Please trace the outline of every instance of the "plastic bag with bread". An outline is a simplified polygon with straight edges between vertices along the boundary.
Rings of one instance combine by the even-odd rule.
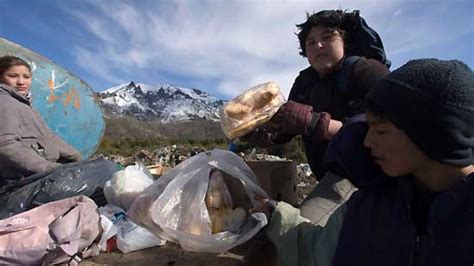
[[[206,194],[205,200],[211,223],[211,230],[213,234],[225,231],[237,231],[245,219],[247,212],[241,207],[234,208],[232,197],[230,192],[224,180],[222,172],[217,169],[212,169],[210,174],[208,190]]]
[[[221,111],[221,126],[227,138],[233,140],[245,135],[255,129],[260,125],[270,120],[273,116],[284,103],[285,101],[284,96],[281,94],[279,86],[274,82],[270,81],[253,87],[247,90],[229,102],[224,105]]]
[[[163,239],[179,244],[186,251],[221,253],[246,242],[257,234],[268,222],[266,215],[260,212],[248,214],[247,210],[259,206],[255,198],[256,194],[269,197],[265,191],[259,186],[256,175],[240,157],[231,151],[216,149],[200,153],[182,162],[157,180],[140,194],[134,201],[127,213],[132,221],[146,228]]]

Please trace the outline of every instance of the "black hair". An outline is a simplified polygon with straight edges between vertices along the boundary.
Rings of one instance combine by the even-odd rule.
[[[306,39],[309,33],[312,28],[317,26],[321,26],[329,28],[333,28],[339,31],[345,42],[343,26],[344,16],[345,12],[341,10],[324,10],[312,14],[306,13],[307,20],[304,23],[295,25],[300,31],[297,35],[299,40],[300,46],[300,55],[306,58],[306,49],[305,47],[306,43]]]

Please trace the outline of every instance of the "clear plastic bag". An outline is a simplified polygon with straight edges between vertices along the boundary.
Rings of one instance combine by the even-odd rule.
[[[134,222],[147,228],[164,239],[180,244],[182,248],[189,251],[219,253],[230,249],[249,240],[263,227],[268,223],[264,213],[256,213],[249,215],[239,224],[230,226],[231,230],[212,234],[211,221],[206,201],[211,172],[217,169],[226,175],[236,188],[229,192],[234,199],[243,198],[248,201],[248,206],[244,206],[246,211],[257,204],[254,199],[255,192],[265,196],[266,192],[258,185],[255,175],[245,162],[232,152],[215,149],[211,151],[201,153],[182,162],[165,175],[160,178],[143,192],[140,196],[136,198],[132,206],[128,211],[129,216]]]
[[[273,116],[284,103],[285,99],[278,86],[275,82],[270,81],[253,87],[247,90],[223,106],[220,113],[221,121],[221,126],[225,134],[229,139],[233,140],[245,135],[264,123],[270,120]]]

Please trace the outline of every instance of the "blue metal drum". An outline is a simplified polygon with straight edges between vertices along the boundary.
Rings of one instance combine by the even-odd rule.
[[[32,68],[33,74],[33,78],[31,90],[32,98],[32,104],[42,117],[51,130],[57,134],[67,142],[81,152],[83,158],[88,158],[97,148],[104,133],[105,123],[102,110],[99,99],[94,94],[93,90],[83,81],[65,69],[42,56],[8,40],[0,38],[0,56],[9,55],[16,56],[28,62]]]

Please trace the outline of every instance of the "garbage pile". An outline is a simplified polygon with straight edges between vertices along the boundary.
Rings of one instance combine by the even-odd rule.
[[[248,214],[249,209],[256,207],[255,194],[267,196],[267,192],[261,188],[254,173],[245,160],[280,161],[284,164],[287,159],[276,156],[256,153],[255,150],[246,155],[223,150],[204,151],[198,148],[186,149],[178,145],[171,145],[154,151],[142,150],[135,154],[136,164],[124,166],[131,159],[119,156],[110,156],[115,162],[102,158],[63,166],[44,173],[19,180],[1,188],[4,206],[0,224],[0,240],[9,243],[0,253],[0,263],[15,262],[21,264],[40,264],[46,262],[79,262],[82,258],[117,249],[124,253],[164,244],[168,241],[175,242],[187,251],[221,253],[247,241],[269,222],[263,213]],[[298,164],[297,169],[297,181],[296,186],[299,203],[312,189],[317,182],[307,164]],[[152,174],[153,167],[145,166],[145,162],[166,166],[168,171],[157,176]],[[34,256],[24,256],[24,252],[35,250]],[[31,237],[45,241],[32,241]],[[17,238],[17,242],[5,241]],[[74,239],[82,239],[77,244]]]
[[[223,252],[247,241],[260,231],[268,222],[263,213],[248,214],[249,209],[256,207],[254,198],[256,193],[267,196],[266,192],[259,186],[255,175],[243,159],[231,152],[222,150],[200,152],[196,149],[190,151],[198,154],[180,157],[183,161],[161,177],[156,180],[142,162],[130,165],[121,170],[117,168],[99,171],[94,166],[99,165],[114,165],[114,163],[101,158],[85,164],[88,169],[81,165],[59,167],[28,183],[7,187],[9,192],[26,186],[30,195],[28,204],[20,204],[22,209],[9,208],[0,224],[0,241],[7,244],[0,252],[0,263],[14,262],[20,264],[63,263],[77,264],[84,258],[117,249],[124,253],[165,244],[167,240],[180,244],[183,249],[190,251],[218,253]],[[169,155],[177,154],[180,150],[176,145],[169,149],[162,149],[154,153],[140,152],[141,157],[164,158],[163,163],[171,162],[179,157]],[[102,198],[107,201],[99,204],[94,196],[96,192],[101,192]],[[101,178],[96,180],[89,178],[100,174]],[[75,186],[68,186],[66,182],[73,182]],[[16,242],[8,241],[16,238]],[[45,239],[39,242],[35,239]],[[26,252],[32,256],[25,256]]]
[[[154,177],[160,176],[166,172],[166,170],[171,169],[181,162],[205,150],[202,148],[194,146],[190,149],[180,145],[170,145],[159,148],[154,151],[142,150],[136,153],[134,157],[126,158],[127,157],[113,155],[106,157],[122,165],[129,165],[135,163],[136,160],[141,161],[146,165],[148,165]],[[302,163],[297,165],[297,186],[298,202],[301,202],[314,188],[317,185],[317,181],[308,164]],[[270,161],[287,161],[288,159],[273,155],[257,153],[255,149],[247,152],[248,153],[241,152],[236,155],[245,160]],[[156,172],[151,169],[153,168],[159,168]],[[165,171],[162,170],[163,166]]]
[[[300,203],[305,199],[318,183],[318,182],[311,170],[309,164],[302,163],[297,165],[297,176],[298,174],[297,183],[298,203]]]
[[[193,156],[199,153],[204,151],[204,149],[195,146],[190,149],[188,149],[181,145],[172,145],[166,146],[161,148],[154,151],[151,157],[152,161],[156,164],[159,164],[171,167],[173,167],[177,165],[188,158]]]
[[[161,165],[169,167],[173,167],[190,157],[191,157],[201,152],[205,151],[205,149],[195,146],[191,148],[187,148],[182,145],[169,145],[157,149],[153,151],[143,149],[135,153],[134,156],[127,157],[119,155],[104,155],[102,154],[96,155],[96,158],[104,158],[115,162],[123,166],[132,165],[137,161],[141,161],[146,165]]]

